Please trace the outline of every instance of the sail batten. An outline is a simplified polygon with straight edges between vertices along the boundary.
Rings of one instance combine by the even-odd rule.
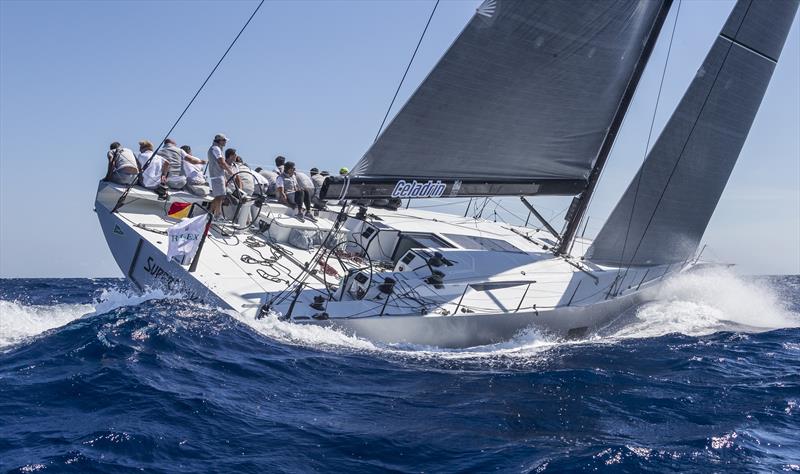
[[[651,31],[664,2],[645,0],[584,1],[542,0],[492,0],[490,9],[485,2],[440,61],[353,169],[352,176],[403,179],[410,176],[423,176],[435,179],[483,179],[494,182],[506,180],[586,180],[642,53],[647,36]]]

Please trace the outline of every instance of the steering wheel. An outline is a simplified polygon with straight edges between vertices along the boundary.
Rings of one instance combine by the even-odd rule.
[[[258,184],[258,180],[252,171],[248,170],[242,170],[235,173],[228,178],[225,183],[226,191],[232,183],[236,191],[238,191],[241,196],[246,196],[240,188],[235,178],[241,174],[248,174],[251,176],[254,183],[254,192],[252,196],[247,197],[237,198],[238,202],[236,208],[232,217],[231,222],[235,222],[243,204],[249,200],[254,201],[254,206],[257,206],[258,212],[256,215],[260,214],[261,209],[267,198],[265,189]],[[250,226],[253,223],[240,227],[233,225],[232,226],[234,230],[242,230]],[[224,205],[222,208],[222,215],[226,218],[224,210]]]
[[[368,270],[368,278],[366,282],[366,288],[371,287],[373,276],[373,267],[371,259],[367,253],[364,246],[356,242],[342,241],[332,247],[329,251],[325,259],[323,266],[324,269],[331,268],[328,263],[331,257],[333,256],[345,272],[345,279],[343,283],[342,294],[345,290],[344,286],[348,283],[351,276]],[[336,252],[338,247],[350,244],[360,247],[364,251],[364,255],[366,259],[366,265],[361,265],[353,260]],[[357,292],[356,299],[363,299],[367,292]],[[327,289],[328,285],[326,279],[327,272],[323,271],[323,283]]]

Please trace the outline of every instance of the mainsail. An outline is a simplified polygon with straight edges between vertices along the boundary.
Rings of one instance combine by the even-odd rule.
[[[685,261],[694,254],[739,155],[768,85],[797,10],[799,0],[739,0],[686,93],[636,175],[588,251],[586,256],[593,262],[617,266],[666,264]]]
[[[539,183],[542,194],[576,194],[582,189],[613,120],[641,62],[647,58],[647,38],[657,33],[670,0],[615,0],[611,1],[581,0],[486,0],[447,52],[350,173],[354,180],[394,182],[401,180],[440,180],[447,185],[446,195],[464,195],[452,182]],[[376,196],[380,193],[362,190],[360,196]],[[487,195],[494,192],[490,186],[484,188]]]

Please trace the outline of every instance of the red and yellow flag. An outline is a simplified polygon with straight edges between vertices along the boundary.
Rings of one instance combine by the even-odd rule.
[[[177,219],[182,219],[189,216],[191,209],[191,203],[181,202],[175,202],[170,205],[168,212],[167,211],[168,216]]]

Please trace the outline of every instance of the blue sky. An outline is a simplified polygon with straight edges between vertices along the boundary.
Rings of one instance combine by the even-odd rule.
[[[92,211],[97,182],[105,170],[105,150],[114,139],[132,147],[141,139],[160,140],[254,8],[256,1],[145,2],[121,1],[0,1],[0,277],[120,276]],[[316,166],[333,170],[354,164],[370,144],[432,6],[432,1],[330,1],[271,1],[266,3],[172,136],[180,143],[205,151],[214,133],[225,132],[244,159],[254,165],[269,163],[276,154],[284,154],[305,169]],[[738,264],[739,272],[761,274],[800,273],[800,37],[796,18],[784,51],[740,159],[705,236],[709,257]],[[591,207],[588,235],[598,230],[642,160],[668,42],[662,33]],[[656,134],[673,111],[733,5],[732,1],[683,0],[656,122]],[[468,21],[479,1],[443,1],[438,9],[394,109],[402,104]],[[564,199],[544,198],[535,201],[549,216],[566,207]],[[514,213],[525,215],[513,198],[503,205]],[[674,7],[665,27],[668,32],[675,17]],[[514,219],[499,207],[500,218]]]

